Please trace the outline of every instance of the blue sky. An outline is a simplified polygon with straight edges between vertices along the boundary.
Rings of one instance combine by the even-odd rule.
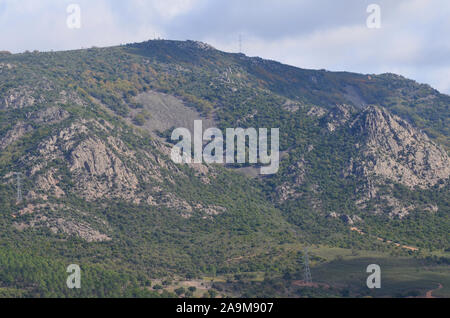
[[[366,73],[393,72],[429,84],[443,92],[450,93],[450,1],[444,0],[226,0],[0,0],[0,50],[19,52],[38,49],[42,51],[75,49],[94,46],[106,46],[143,41],[157,37],[181,40],[189,39],[205,41],[222,50],[233,52],[238,50],[238,37],[242,34],[244,54],[258,56],[305,68],[352,71]],[[68,29],[66,22],[68,15],[65,8],[72,3],[80,5],[82,29]],[[369,29],[365,23],[369,15],[366,11],[368,5],[374,3],[381,6],[381,29]]]

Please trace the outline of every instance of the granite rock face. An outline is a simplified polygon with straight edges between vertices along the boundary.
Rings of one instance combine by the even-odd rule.
[[[355,134],[361,135],[360,154],[352,160],[349,169],[352,173],[370,178],[379,177],[404,185],[410,188],[418,187],[424,189],[435,185],[441,181],[450,178],[450,160],[445,150],[434,143],[423,133],[411,126],[410,124],[380,107],[373,106],[368,108],[350,124]]]
[[[400,184],[412,190],[418,189],[426,190],[438,185],[445,185],[450,176],[450,159],[446,151],[434,142],[424,133],[399,117],[394,115],[384,108],[377,106],[369,106],[359,110],[347,105],[338,105],[326,112],[322,110],[321,116],[317,120],[321,122],[323,126],[322,134],[324,138],[345,134],[352,137],[355,142],[349,149],[352,154],[344,164],[341,176],[341,180],[359,180],[358,185],[355,189],[354,200],[359,209],[365,209],[370,199],[379,201],[373,209],[373,213],[402,218],[410,214],[417,206],[404,202],[387,193],[380,194],[380,188],[387,185]],[[284,171],[285,180],[276,188],[276,199],[279,204],[308,197],[317,197],[311,201],[311,209],[332,218],[332,211],[322,210],[318,204],[321,191],[320,186],[308,177],[315,163],[310,159],[322,155],[313,153],[320,145],[312,145],[306,147],[300,159],[290,164]],[[353,218],[343,216],[340,220],[352,225]],[[310,182],[310,192],[306,193],[301,187]],[[419,206],[422,210],[430,208]],[[335,149],[337,152],[346,150]],[[307,156],[310,152],[314,156]]]

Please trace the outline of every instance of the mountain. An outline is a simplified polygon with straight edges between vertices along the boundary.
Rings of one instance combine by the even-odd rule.
[[[447,262],[449,217],[449,113],[450,97],[424,85],[393,74],[368,75],[299,69],[272,61],[223,52],[201,42],[157,40],[114,47],[61,52],[0,54],[0,269],[0,295],[27,296],[174,296],[170,282],[187,278],[201,280],[206,292],[221,289],[224,296],[257,294],[244,276],[224,286],[208,286],[204,276],[255,275],[293,277],[302,271],[298,262],[304,246],[317,245],[312,264],[318,266],[331,264],[328,255],[322,255],[323,248],[374,252],[413,258],[434,256],[433,251],[440,251],[442,259],[429,261],[434,266]],[[194,120],[203,120],[203,128],[280,128],[281,170],[273,176],[258,176],[256,165],[177,165],[170,158],[172,143],[168,138],[175,127],[192,128]],[[87,276],[80,292],[65,288],[66,266],[79,262]],[[344,287],[338,284],[336,291],[315,291],[319,293],[342,295]],[[17,200],[18,172],[23,199]],[[294,296],[290,287],[277,296]],[[276,286],[269,278],[263,286]]]

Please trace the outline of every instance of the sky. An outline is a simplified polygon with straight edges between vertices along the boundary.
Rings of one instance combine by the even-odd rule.
[[[197,40],[209,43],[218,49],[230,52],[239,52],[239,37],[242,37],[242,52],[250,56],[257,56],[304,68],[377,74],[389,72],[400,74],[419,82],[429,84],[442,92],[450,94],[450,0],[211,0],[0,0],[0,49],[15,53],[30,50],[48,51],[110,46],[159,38],[178,40]],[[79,20],[75,11],[67,11],[70,4],[76,4],[80,9]],[[73,21],[80,21],[80,28],[74,28],[67,20]],[[371,4],[378,5],[379,13],[367,9]],[[377,28],[367,22],[380,22]]]

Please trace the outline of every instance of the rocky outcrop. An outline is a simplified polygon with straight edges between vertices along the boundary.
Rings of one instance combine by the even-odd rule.
[[[102,228],[108,228],[109,226],[106,221],[98,219],[97,217],[89,217],[92,224],[81,220],[82,216],[88,215],[79,211],[74,211],[69,207],[63,204],[47,203],[40,204],[29,204],[20,210],[18,214],[13,216],[14,219],[19,219],[23,216],[27,216],[21,221],[17,221],[13,223],[13,227],[19,231],[23,231],[31,229],[47,228],[54,234],[63,233],[70,236],[75,236],[88,242],[99,242],[110,241],[111,238],[94,227],[100,224]],[[70,211],[74,212],[77,217],[76,219],[73,214],[68,212]]]
[[[67,194],[59,187],[60,180],[57,174],[57,169],[53,168],[48,170],[46,174],[42,174],[37,177],[35,189],[38,189],[41,195],[33,191],[31,191],[27,194],[27,198],[31,200],[42,198],[47,200],[49,196],[54,197],[59,199],[64,197]]]
[[[0,150],[4,149],[15,142],[21,138],[26,134],[32,131],[33,129],[31,125],[28,125],[22,122],[18,122],[13,128],[8,131],[4,137],[0,139]]]
[[[53,124],[58,123],[66,119],[70,116],[68,112],[65,110],[59,107],[55,106],[53,106],[37,112],[31,113],[27,115],[27,119],[30,120],[35,123],[40,124]]]
[[[175,212],[185,218],[190,218],[195,213],[199,213],[208,218],[224,213],[227,209],[216,205],[210,205],[197,202],[192,202],[180,197],[169,190],[170,186],[176,185],[177,179],[188,177],[169,158],[171,148],[156,140],[149,149],[132,148],[122,139],[114,134],[115,126],[105,121],[99,122],[95,120],[82,120],[74,122],[69,126],[58,131],[52,136],[39,143],[36,154],[31,154],[24,160],[31,165],[27,175],[34,180],[33,187],[27,191],[26,198],[27,202],[50,202],[56,200],[64,200],[68,196],[74,195],[90,202],[101,200],[120,200],[132,204],[166,208]],[[199,164],[188,165],[196,177],[205,184],[209,184],[215,176],[214,168]],[[48,118],[62,119],[64,114],[55,109],[45,112]],[[64,233],[68,233],[68,226],[73,223],[63,221],[51,223],[52,227],[58,224]],[[79,237],[84,226],[74,226]],[[53,162],[63,163],[64,166],[50,164]],[[68,188],[67,179],[72,183]],[[10,182],[14,176],[9,176]]]
[[[317,106],[312,106],[309,110],[307,114],[309,116],[313,117],[320,118],[324,117],[327,113],[327,110],[321,107]]]
[[[31,123],[35,125],[44,124],[55,124],[60,122],[66,119],[70,116],[68,112],[61,108],[54,106],[56,107],[50,107],[36,112],[32,112],[27,115],[27,123],[20,121],[15,124],[12,129],[6,132],[5,136],[0,139],[0,149],[4,149],[10,145],[17,141],[27,134],[33,132],[35,129]]]
[[[16,65],[9,63],[2,63],[4,62],[0,63],[0,72],[4,70],[10,70],[16,67]],[[0,55],[2,54],[0,51]]]
[[[54,89],[53,85],[47,80],[43,78],[39,81],[38,81],[32,85],[22,85],[17,87],[13,87],[7,90],[5,94],[0,99],[0,109],[20,109],[30,107],[39,104],[43,104],[50,101],[46,99],[47,94],[46,93]]]
[[[98,242],[111,241],[111,238],[97,230],[92,228],[89,224],[72,220],[67,220],[63,218],[50,218],[44,215],[38,215],[31,220],[26,222],[14,222],[13,227],[20,231],[23,231],[29,229],[47,228],[54,234],[62,233],[66,234],[70,236],[75,236],[88,242]]]
[[[290,200],[296,199],[300,197],[300,195],[297,190],[303,184],[305,180],[306,168],[306,162],[302,159],[289,167],[287,174],[289,179],[275,189],[278,197],[278,202],[284,202]]]
[[[353,216],[345,215],[341,215],[340,218],[343,222],[349,225],[354,225],[355,223],[359,223],[363,221],[359,216]]]
[[[36,100],[33,94],[33,90],[28,87],[25,87],[17,89],[10,89],[5,95],[3,99],[0,104],[0,109],[9,109],[7,108],[15,109],[19,109],[32,106],[35,104]]]
[[[70,173],[74,186],[73,190],[88,201],[92,201],[101,198],[113,199],[118,198],[133,202],[139,197],[138,192],[139,181],[135,171],[147,176],[147,180],[162,180],[160,173],[155,167],[155,163],[151,163],[150,156],[138,159],[136,153],[127,148],[121,140],[109,135],[106,139],[99,138],[97,129],[102,129],[110,133],[109,129],[95,121],[74,123],[69,127],[61,130],[55,135],[40,143],[38,147],[39,156],[31,156],[28,160],[35,163],[30,173],[31,176],[38,174],[37,183],[37,193],[41,192],[51,196],[60,197],[65,194],[57,185],[61,172],[54,169],[46,169],[47,163],[58,160],[66,163],[66,168]]]
[[[340,105],[338,104],[329,112],[326,118],[327,126],[328,131],[332,133],[333,132],[340,127],[344,125],[351,119],[352,115],[352,112],[355,110],[349,105]]]
[[[448,182],[450,174],[450,160],[446,151],[434,143],[422,132],[380,106],[370,106],[358,113],[352,106],[338,105],[330,111],[323,118],[329,132],[335,134],[337,128],[346,129],[346,133],[353,134],[352,139],[357,142],[354,146],[354,151],[349,160],[344,162],[344,168],[342,172],[342,178],[358,179],[358,185],[355,189],[355,204],[362,210],[368,208],[367,201],[374,200],[371,211],[373,213],[402,218],[408,215],[414,210],[435,211],[437,207],[423,206],[420,202],[412,203],[407,203],[402,200],[398,200],[387,185],[392,184],[401,184],[413,190],[417,188],[426,189]],[[276,190],[278,202],[292,201],[301,197],[304,192],[301,187],[308,173],[307,153],[314,149],[310,147],[303,158],[290,166],[284,171],[285,177]],[[339,218],[350,225],[356,222],[353,218],[338,214],[333,215],[328,211],[322,211],[329,214],[329,218]],[[380,187],[384,187],[384,194],[379,194]]]
[[[301,104],[297,102],[290,100],[285,100],[287,101],[283,104],[282,108],[287,111],[292,113],[296,113],[299,109],[300,111]]]
[[[115,194],[125,199],[132,199],[135,195],[134,191],[138,188],[138,179],[114,152],[102,141],[96,138],[89,138],[84,140],[71,151],[70,158],[70,170],[75,178],[78,190],[87,198],[91,200],[103,197],[106,193],[110,193],[112,188]]]
[[[363,221],[363,219],[357,215],[351,216],[344,214],[342,215],[335,212],[332,212],[326,216],[329,219],[339,219],[346,224],[351,225],[353,225],[357,223],[362,223]]]
[[[368,108],[351,123],[354,134],[361,135],[362,143],[356,146],[359,148],[359,156],[350,161],[348,172],[371,179],[375,176],[413,188],[417,186],[423,189],[433,186],[441,181],[450,178],[450,160],[445,150],[433,143],[425,134],[414,128],[410,124],[380,107],[373,106]]]

